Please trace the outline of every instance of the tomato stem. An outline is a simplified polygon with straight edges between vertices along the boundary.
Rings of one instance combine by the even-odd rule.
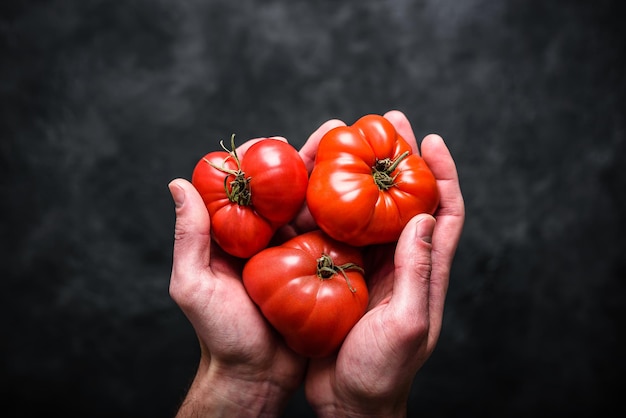
[[[232,134],[231,139],[231,149],[227,149],[223,141],[220,141],[220,146],[229,154],[223,161],[221,166],[218,166],[205,158],[203,160],[216,169],[227,174],[224,179],[224,187],[226,195],[231,202],[244,206],[250,205],[251,199],[251,192],[250,183],[251,177],[246,177],[244,172],[241,169],[241,165],[240,160],[237,154],[234,140],[235,134]],[[233,159],[236,162],[237,168],[236,170],[226,168],[224,165],[229,159]],[[229,182],[228,180],[231,176],[235,178]]]
[[[325,280],[332,278],[335,274],[340,273],[342,274],[349,288],[352,293],[356,293],[356,288],[353,287],[345,270],[356,270],[362,273],[364,272],[364,269],[354,263],[347,263],[340,266],[336,266],[330,256],[324,253],[317,261],[317,275],[320,279]]]
[[[387,190],[397,184],[395,181],[399,173],[393,176],[391,175],[401,161],[409,155],[409,151],[406,151],[394,160],[388,158],[377,160],[372,170],[372,174],[375,182],[380,190]]]

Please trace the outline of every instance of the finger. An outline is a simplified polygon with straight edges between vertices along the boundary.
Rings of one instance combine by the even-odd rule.
[[[313,167],[320,140],[327,132],[334,128],[341,126],[345,126],[345,123],[337,119],[331,119],[322,124],[316,131],[312,133],[300,150],[299,153],[310,173]]]
[[[415,342],[427,335],[430,325],[430,283],[432,264],[431,256],[432,252],[432,235],[436,223],[435,218],[427,214],[420,214],[411,219],[403,231],[398,241],[394,258],[395,274],[391,303],[399,320],[405,324],[404,332],[406,340],[410,342]]]
[[[460,188],[456,166],[452,157],[442,138],[438,135],[430,134],[422,142],[422,149],[423,157],[436,178],[440,194],[440,205],[435,214],[437,224],[433,234],[432,266],[430,293],[430,302],[431,322],[438,325],[431,329],[433,345],[438,337],[441,325],[445,299],[449,283],[450,270],[462,231],[465,217],[465,210],[463,198]]]
[[[384,117],[391,122],[394,126],[396,130],[410,145],[414,154],[419,154],[419,150],[414,132],[410,123],[408,119],[405,114],[397,110],[392,110],[384,114]]]
[[[207,267],[210,256],[210,221],[208,212],[202,199],[193,185],[185,179],[175,179],[168,184],[169,188],[175,203],[176,218],[174,238],[172,281],[187,277],[199,277],[201,271]]]
[[[424,159],[435,176],[440,194],[440,204],[435,215],[438,221],[438,225],[433,238],[433,243],[438,252],[443,252],[450,260],[453,256],[463,227],[465,213],[464,202],[460,187],[458,175],[455,163],[448,149],[443,140],[439,135],[432,134],[425,137],[422,143],[422,151]]]

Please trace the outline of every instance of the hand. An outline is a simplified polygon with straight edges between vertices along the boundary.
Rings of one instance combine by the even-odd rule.
[[[454,161],[440,136],[430,134],[422,142],[422,155],[435,175],[441,195],[440,205],[434,217],[426,214],[418,215],[409,222],[396,245],[373,246],[368,249],[366,271],[370,296],[368,311],[350,332],[336,356],[310,361],[305,383],[306,397],[319,416],[346,417],[375,416],[405,416],[408,397],[414,376],[433,351],[441,330],[445,297],[448,286],[450,269],[464,222],[464,205]],[[403,114],[393,110],[385,115],[417,153],[417,144],[409,122]]]
[[[196,416],[277,416],[284,407],[290,395],[302,382],[306,361],[287,348],[278,334],[270,327],[246,293],[241,280],[243,261],[225,254],[211,239],[209,214],[200,196],[191,183],[182,179],[175,179],[169,185],[176,207],[175,237],[170,288],[170,295],[183,311],[195,330],[200,343],[201,357],[196,376],[178,413],[177,417]],[[255,140],[251,140],[239,147],[237,151],[241,157]]]

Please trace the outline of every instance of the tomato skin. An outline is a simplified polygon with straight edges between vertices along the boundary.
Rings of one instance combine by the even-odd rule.
[[[267,247],[276,230],[293,219],[304,203],[308,181],[308,173],[303,161],[296,150],[289,144],[281,140],[266,138],[250,146],[243,156],[234,159],[234,154],[224,151],[210,152],[200,159],[193,170],[192,183],[200,194],[208,210],[211,221],[211,233],[214,240],[229,254],[242,258],[248,258]],[[249,180],[250,199],[245,205],[231,200],[227,193],[233,191],[231,182],[235,180],[234,172],[242,172],[244,178]]]
[[[348,333],[365,312],[368,302],[368,290],[361,270],[348,268],[344,271],[346,277],[340,272],[335,273],[329,278],[323,279],[318,276],[318,259],[324,254],[328,255],[336,267],[352,263],[360,267],[364,264],[359,249],[332,239],[320,230],[316,230],[297,236],[279,246],[266,248],[248,260],[243,269],[243,283],[250,297],[259,307],[265,317],[284,338],[288,346],[301,355],[315,358],[324,357],[334,353],[339,347]]]
[[[252,205],[259,214],[279,228],[291,221],[304,204],[308,182],[308,171],[298,152],[289,144],[279,140],[267,139],[250,147],[241,162],[242,171],[248,174],[251,179],[250,184],[252,191]]]
[[[407,222],[418,213],[434,213],[439,203],[439,193],[435,177],[421,156],[413,153],[408,142],[397,133],[393,125],[381,115],[365,115],[351,126],[343,126],[332,129],[321,139],[307,191],[307,205],[318,226],[333,238],[351,245],[360,246],[396,241]],[[375,181],[374,168],[384,160],[391,162],[399,161],[389,174],[393,180],[387,189],[381,189]]]

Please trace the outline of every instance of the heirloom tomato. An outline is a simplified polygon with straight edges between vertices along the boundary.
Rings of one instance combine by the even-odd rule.
[[[330,130],[321,138],[314,167],[309,179],[307,194],[307,205],[318,226],[333,238],[357,246],[396,241],[407,222],[414,216],[420,213],[433,214],[439,203],[439,193],[435,177],[419,154],[413,153],[410,145],[382,115],[365,115],[351,126],[341,126]]]
[[[248,260],[243,269],[243,283],[250,297],[259,307],[265,317],[284,338],[288,346],[298,353],[308,357],[323,357],[335,353],[348,333],[365,312],[368,302],[368,291],[363,275],[363,260],[359,249],[334,240],[318,229],[295,237],[279,246],[266,248]]]
[[[235,148],[233,135],[231,139],[232,150],[217,151],[208,153],[196,164],[192,176],[192,183],[201,195],[210,215],[212,237],[227,253],[242,258],[248,258],[267,246],[277,229],[291,221],[304,204],[308,179],[308,172],[304,163],[297,151],[288,143],[277,139],[265,138],[251,145],[242,156],[238,156]]]

